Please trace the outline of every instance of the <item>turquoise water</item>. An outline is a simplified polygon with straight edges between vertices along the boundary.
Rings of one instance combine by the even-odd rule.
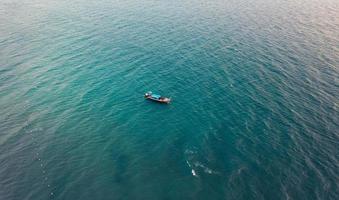
[[[332,199],[339,199],[339,120],[338,116],[339,70],[339,2],[335,0],[275,0],[171,0],[104,0],[100,1],[80,0],[1,0],[0,5],[0,199],[8,200],[39,199],[87,200],[100,199]],[[150,90],[172,98],[171,105],[163,105],[144,100],[143,93]]]

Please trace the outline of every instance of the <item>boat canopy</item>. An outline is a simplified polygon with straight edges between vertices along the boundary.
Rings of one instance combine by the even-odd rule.
[[[158,99],[162,96],[155,94],[150,95],[154,98]]]

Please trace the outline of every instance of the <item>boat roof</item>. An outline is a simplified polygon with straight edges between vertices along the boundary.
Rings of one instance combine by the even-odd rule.
[[[150,95],[154,98],[155,98],[159,99],[161,96],[157,94],[154,94]]]

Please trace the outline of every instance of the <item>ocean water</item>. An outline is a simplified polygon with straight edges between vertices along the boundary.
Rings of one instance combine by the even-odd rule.
[[[37,200],[56,199],[60,200],[155,199],[339,199],[339,0],[333,0],[109,0],[1,0],[0,5],[0,200]],[[163,105],[145,100],[142,95],[149,90],[173,98],[171,105]]]

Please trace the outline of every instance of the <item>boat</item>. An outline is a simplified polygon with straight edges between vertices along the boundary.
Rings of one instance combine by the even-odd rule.
[[[161,103],[166,103],[166,104],[170,103],[171,99],[167,97],[164,97],[160,95],[156,94],[154,94],[150,91],[148,92],[146,92],[144,96],[147,99]]]

